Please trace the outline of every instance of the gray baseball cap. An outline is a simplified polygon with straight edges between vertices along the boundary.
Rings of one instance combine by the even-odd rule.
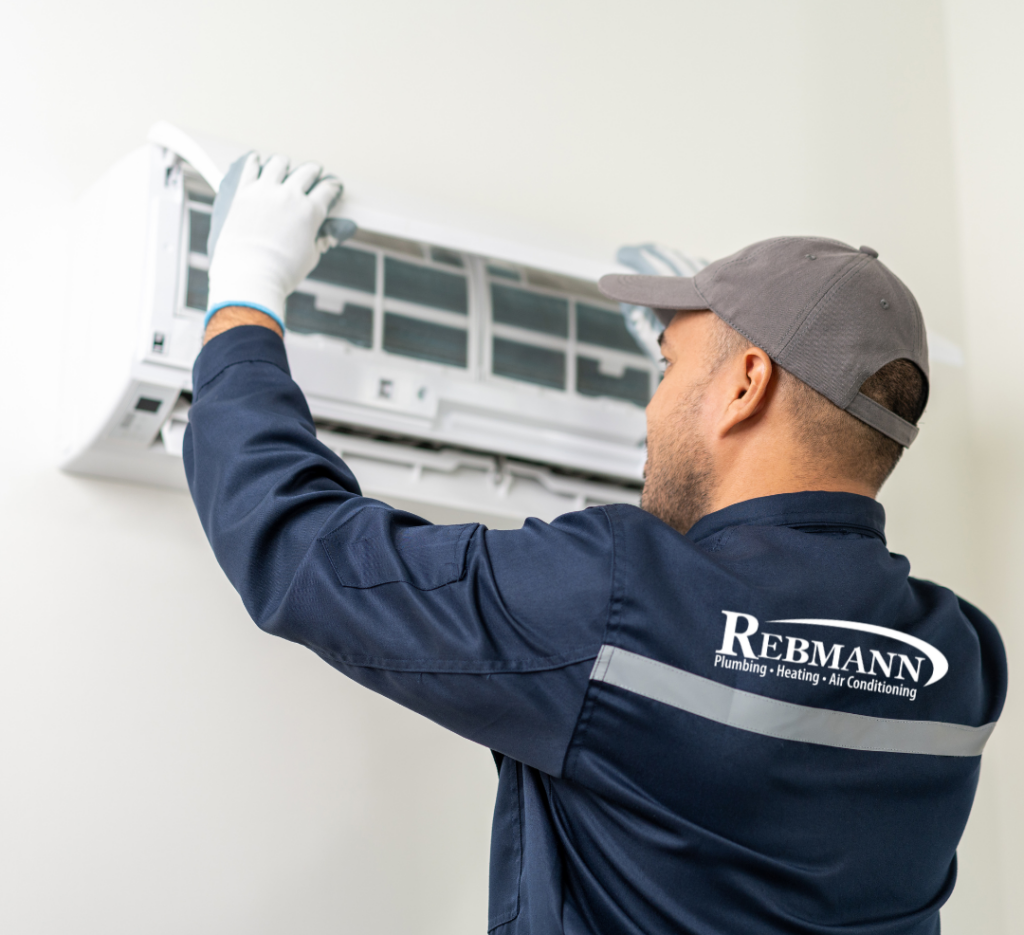
[[[677,310],[711,310],[785,369],[842,409],[906,447],[917,437],[918,428],[860,392],[861,385],[880,368],[897,359],[908,359],[920,369],[927,383],[929,370],[926,331],[921,311],[912,293],[878,258],[878,251],[862,245],[859,250],[839,241],[813,237],[782,237],[761,241],[708,265],[693,277],[610,274],[599,279],[601,292],[621,302],[652,308],[667,326]]]

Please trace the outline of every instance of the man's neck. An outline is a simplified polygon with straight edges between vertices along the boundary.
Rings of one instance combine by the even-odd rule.
[[[795,463],[775,452],[765,452],[759,457],[748,451],[743,459],[725,465],[718,475],[718,480],[711,498],[711,512],[717,511],[733,504],[757,498],[781,494],[814,491],[848,492],[871,498],[876,497],[878,491],[857,479],[841,476],[832,471],[818,469],[804,460]]]

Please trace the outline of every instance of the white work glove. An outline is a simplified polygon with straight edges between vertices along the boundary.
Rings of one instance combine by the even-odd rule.
[[[247,306],[267,314],[283,328],[286,298],[317,265],[323,252],[339,240],[320,230],[330,209],[341,193],[341,182],[333,177],[320,178],[321,168],[313,163],[302,164],[289,174],[289,162],[284,156],[272,156],[261,169],[257,155],[251,152],[242,164],[233,193],[223,186],[217,197],[228,199],[226,215],[211,250],[207,323],[215,312],[226,306]],[[214,214],[219,210],[215,201]]]
[[[633,269],[640,274],[691,277],[707,265],[707,261],[696,258],[670,247],[652,243],[621,247],[615,256],[618,262]],[[660,363],[662,356],[658,340],[665,326],[650,308],[622,303],[620,307],[628,329],[638,343],[652,360]]]

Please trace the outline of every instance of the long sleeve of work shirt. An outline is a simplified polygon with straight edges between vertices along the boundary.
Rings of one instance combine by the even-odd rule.
[[[441,527],[362,495],[357,480],[335,454],[318,442],[305,400],[289,375],[283,342],[267,329],[249,325],[215,337],[198,362],[185,459],[190,486],[214,552],[256,623],[268,632],[302,643],[352,678],[472,740],[553,775],[559,775],[609,613],[611,574],[608,519],[597,509],[569,515],[551,525],[531,521],[518,531],[490,531],[476,524]]]

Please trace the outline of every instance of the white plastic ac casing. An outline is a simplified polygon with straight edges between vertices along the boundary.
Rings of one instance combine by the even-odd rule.
[[[349,189],[338,213],[356,221],[361,232],[347,245],[366,269],[375,264],[373,289],[317,280],[317,271],[301,285],[289,311],[286,341],[292,373],[307,397],[321,440],[348,461],[366,493],[414,508],[420,503],[466,515],[516,520],[531,514],[546,519],[593,503],[636,502],[644,458],[645,419],[638,387],[654,386],[656,367],[616,337],[587,344],[603,311],[617,312],[592,285],[599,276],[618,267],[383,212]],[[202,221],[227,166],[243,149],[200,140],[164,123],[156,125],[147,144],[124,158],[81,198],[76,217],[64,374],[66,470],[154,484],[184,487],[181,449],[191,393],[191,369],[202,343],[204,251],[194,249],[192,226]],[[462,313],[395,296],[396,271],[451,281],[464,276],[467,308]],[[561,335],[496,320],[492,296],[523,293],[564,312]],[[450,338],[464,329],[464,366],[408,356],[408,328]],[[562,388],[496,373],[508,365],[508,348],[545,361],[564,361]],[[353,340],[302,329],[310,315],[335,327],[353,306],[372,327]],[[594,394],[605,390],[634,400]]]

